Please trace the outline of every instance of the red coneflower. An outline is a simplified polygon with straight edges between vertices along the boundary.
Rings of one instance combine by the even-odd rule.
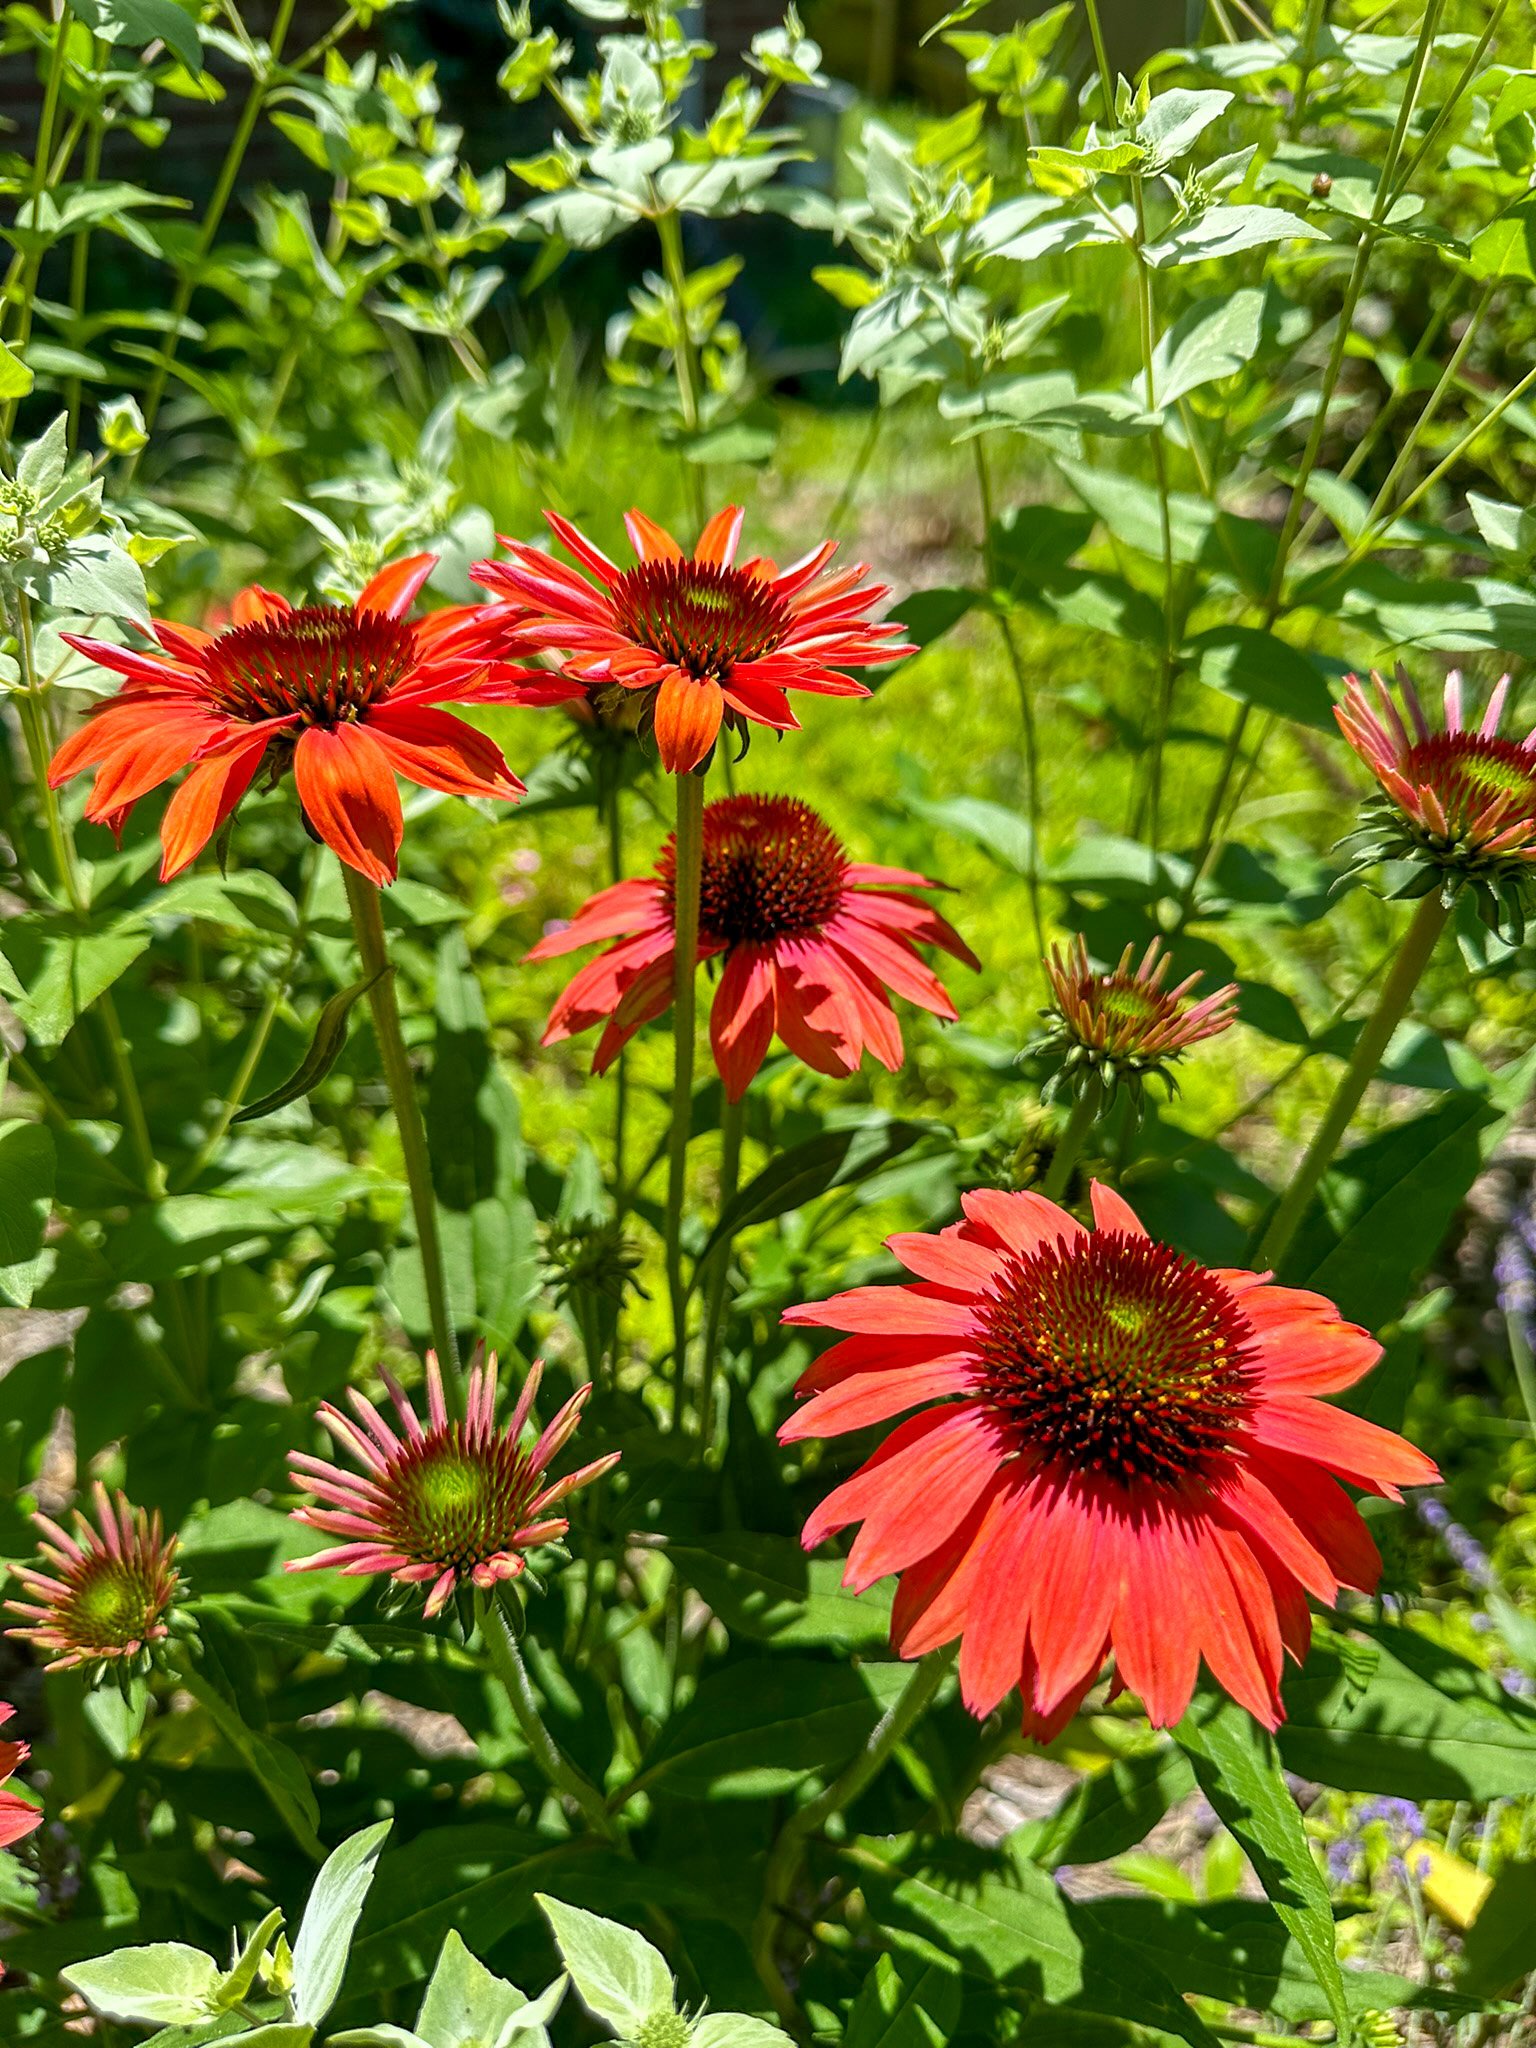
[[[709,1026],[715,1059],[731,1102],[742,1098],[775,1036],[816,1072],[842,1077],[855,1072],[866,1049],[891,1071],[901,1064],[904,1047],[888,989],[951,1022],[957,1013],[942,984],[916,953],[917,943],[933,944],[976,969],[980,963],[949,924],[911,891],[942,886],[917,873],[850,861],[839,839],[816,812],[796,798],[739,794],[704,808],[699,958],[724,957]],[[527,957],[539,961],[621,934],[619,941],[578,973],[555,1005],[542,1042],[552,1044],[607,1019],[593,1066],[601,1074],[637,1029],[664,1012],[673,998],[675,844],[669,837],[652,876],[603,889],[582,908],[569,927],[540,941]]]
[[[169,1634],[165,1617],[175,1601],[180,1581],[175,1564],[177,1537],[164,1535],[160,1515],[133,1508],[121,1491],[112,1499],[99,1481],[93,1490],[97,1521],[94,1527],[79,1510],[74,1510],[75,1536],[41,1513],[32,1518],[41,1535],[42,1568],[18,1565],[11,1567],[29,1600],[6,1602],[7,1610],[28,1623],[5,1633],[55,1654],[48,1670],[146,1659],[151,1646]]]
[[[1383,796],[1368,807],[1364,827],[1351,837],[1356,870],[1387,860],[1411,860],[1419,874],[1396,894],[1423,894],[1438,883],[1449,902],[1460,887],[1471,885],[1489,922],[1512,921],[1517,939],[1523,928],[1524,902],[1536,880],[1536,731],[1518,742],[1498,733],[1510,683],[1506,676],[1495,686],[1480,724],[1464,725],[1462,679],[1454,670],[1444,684],[1444,729],[1432,729],[1408,673],[1399,667],[1397,675],[1406,721],[1382,676],[1371,673],[1374,700],[1357,676],[1348,678],[1345,699],[1334,711],[1344,737],[1378,782]]]
[[[45,1817],[39,1809],[15,1793],[3,1790],[5,1783],[30,1755],[29,1745],[21,1741],[0,1740],[0,1849],[8,1848],[36,1829]],[[14,1716],[14,1707],[0,1701],[0,1728]]]
[[[497,1363],[493,1356],[469,1369],[465,1421],[449,1418],[437,1357],[426,1354],[427,1425],[391,1374],[383,1375],[402,1433],[356,1390],[348,1390],[356,1422],[327,1402],[317,1412],[322,1425],[362,1468],[361,1477],[305,1452],[291,1453],[291,1481],[323,1504],[296,1509],[294,1519],[346,1542],[286,1566],[291,1572],[339,1567],[346,1575],[386,1574],[400,1587],[426,1587],[425,1616],[440,1614],[463,1585],[487,1591],[525,1571],[528,1552],[563,1537],[569,1522],[550,1511],[562,1500],[616,1465],[620,1454],[612,1453],[546,1485],[546,1470],[576,1430],[591,1389],[585,1385],[569,1398],[529,1448],[520,1443],[542,1377],[542,1363],[533,1364],[505,1429],[496,1425]]]
[[[725,725],[738,732],[752,722],[783,731],[798,726],[785,692],[794,689],[847,697],[870,693],[833,666],[882,663],[912,652],[896,623],[874,623],[867,613],[888,594],[883,587],[861,588],[865,565],[824,576],[836,544],[828,540],[782,572],[766,559],[735,563],[744,512],[731,506],[708,521],[691,556],[645,514],[631,510],[624,522],[639,562],[622,571],[565,519],[545,513],[554,533],[597,584],[532,546],[500,536],[513,559],[476,564],[474,579],[518,604],[517,644],[563,652],[570,672],[589,682],[609,682],[648,694],[645,711],[666,771],[684,775],[706,758]]]
[[[1067,945],[1054,948],[1044,964],[1054,997],[1043,1049],[1059,1057],[1063,1076],[1095,1077],[1110,1091],[1119,1080],[1140,1083],[1156,1074],[1172,1085],[1167,1066],[1196,1043],[1226,1030],[1235,1021],[1237,986],[1231,983],[1195,1001],[1192,994],[1202,977],[1195,972],[1171,989],[1163,987],[1170,961],[1158,937],[1152,940],[1139,967],[1132,971],[1133,947],[1127,946],[1113,971],[1094,971],[1081,935]]]
[[[965,1222],[938,1233],[895,1236],[889,1246],[919,1280],[894,1287],[868,1287],[787,1311],[786,1322],[849,1332],[801,1380],[808,1401],[780,1432],[784,1441],[840,1435],[938,1400],[900,1424],[862,1468],[826,1499],[804,1528],[806,1548],[859,1521],[844,1580],[857,1590],[900,1572],[892,1641],[910,1658],[959,1637],[963,1698],[982,1717],[1018,1685],[1028,1734],[1047,1741],[1067,1723],[1112,1656],[1117,1683],[1137,1693],[1154,1725],[1170,1726],[1187,1710],[1202,1657],[1218,1684],[1271,1729],[1280,1722],[1283,1652],[1300,1662],[1309,1644],[1308,1594],[1331,1604],[1341,1585],[1371,1590],[1380,1561],[1359,1513],[1337,1481],[1396,1500],[1399,1486],[1434,1482],[1437,1468],[1402,1438],[1316,1398],[1351,1385],[1379,1359],[1380,1347],[1324,1298],[1245,1271],[1204,1269],[1150,1238],[1123,1199],[1096,1184],[1092,1233],[1038,1194],[979,1191],[964,1197]]]
[[[505,631],[484,606],[451,608],[412,622],[405,617],[437,558],[418,554],[373,576],[352,606],[321,604],[299,607],[258,586],[242,591],[231,608],[233,623],[215,632],[156,621],[157,653],[65,634],[76,651],[127,680],[56,752],[48,776],[54,788],[88,767],[97,770],[85,815],[119,833],[134,803],[186,767],[192,769],[167,806],[162,826],[163,880],[190,864],[229,817],[265,762],[273,783],[290,769],[310,829],[357,871],[379,886],[394,880],[403,827],[396,776],[448,793],[515,799],[524,789],[492,742],[441,704],[553,703],[578,693],[566,679],[506,666],[499,658]]]

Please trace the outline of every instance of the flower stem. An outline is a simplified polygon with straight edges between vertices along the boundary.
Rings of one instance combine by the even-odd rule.
[[[761,1980],[780,2016],[791,2029],[804,2035],[804,2020],[778,1967],[775,1951],[779,1921],[799,1878],[809,1841],[828,1819],[844,1811],[867,1787],[934,1700],[953,1663],[953,1651],[941,1651],[919,1660],[902,1692],[880,1718],[860,1752],[824,1790],[791,1815],[778,1835],[765,1868],[762,1902],[752,1932],[752,1955]]]
[[[492,1664],[536,1764],[550,1785],[579,1809],[593,1830],[611,1841],[617,1831],[601,1791],[565,1755],[545,1725],[517,1641],[499,1598],[495,1594],[477,1597],[481,1630]]]
[[[1073,1106],[1067,1125],[1056,1146],[1040,1191],[1046,1199],[1058,1202],[1066,1189],[1073,1168],[1103,1106],[1103,1090],[1095,1080],[1083,1085]]]
[[[628,1073],[627,1048],[620,1048],[615,1065],[615,1094],[613,1140],[613,1180],[616,1223],[621,1231],[627,1214],[629,1194],[626,1178],[626,1146],[628,1111]],[[604,807],[608,841],[610,882],[616,885],[624,880],[622,793],[615,779],[615,785],[607,794]]]
[[[1279,1268],[1315,1190],[1334,1155],[1425,970],[1449,914],[1438,889],[1421,899],[1372,1014],[1365,1024],[1329,1107],[1263,1235],[1258,1254],[1260,1263],[1272,1270]]]
[[[433,1343],[445,1378],[462,1413],[463,1396],[455,1325],[450,1311],[427,1142],[406,1045],[385,942],[379,889],[343,862],[342,871],[363,973],[373,978],[369,1001],[385,1078],[396,1115],[424,1275]]]
[[[686,297],[686,272],[681,225],[677,211],[667,208],[659,212],[655,221],[675,317],[674,372],[678,391],[679,409],[685,430],[690,437],[697,433],[701,420],[699,376],[692,345]],[[705,476],[700,465],[690,460],[684,449],[683,468],[696,528],[703,527],[705,515]]]
[[[706,1300],[704,1350],[699,1432],[701,1444],[707,1449],[712,1435],[715,1400],[715,1385],[733,1245],[728,1237],[717,1246],[709,1270]],[[745,1117],[745,1098],[737,1103],[725,1102],[721,1123],[722,1147],[720,1178],[719,1211],[722,1218],[736,1195],[739,1180],[741,1147]]]
[[[702,864],[703,777],[695,773],[675,776],[676,798],[673,1018],[674,1038],[674,1086],[668,1148],[669,1174],[664,1223],[665,1260],[673,1329],[673,1428],[680,1426],[685,1398],[689,1291],[683,1282],[681,1238],[686,1186],[687,1149],[691,1130],[695,1031],[695,992]]]

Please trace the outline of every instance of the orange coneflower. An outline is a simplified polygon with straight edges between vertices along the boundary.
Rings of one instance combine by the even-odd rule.
[[[639,562],[623,571],[566,520],[551,512],[545,516],[567,550],[597,579],[596,584],[534,547],[501,536],[511,560],[481,562],[471,571],[476,580],[517,604],[517,644],[563,653],[570,674],[647,693],[645,712],[666,771],[687,774],[709,755],[724,725],[739,732],[752,722],[782,731],[798,726],[785,692],[795,689],[845,697],[870,694],[834,666],[881,663],[909,653],[898,624],[872,622],[867,613],[888,594],[883,587],[862,587],[865,565],[823,575],[837,544],[828,540],[782,572],[764,558],[735,564],[744,513],[731,506],[708,521],[691,556],[667,532],[638,510],[626,515],[626,527]]]
[[[952,927],[911,891],[941,886],[912,871],[853,862],[826,822],[804,802],[783,796],[737,795],[703,809],[699,957],[723,962],[711,1015],[711,1044],[730,1101],[742,1098],[775,1036],[816,1072],[842,1077],[856,1071],[866,1050],[891,1071],[901,1065],[904,1044],[888,990],[951,1022],[957,1013],[943,985],[917,953],[918,942],[935,945],[974,968],[980,964]],[[606,1021],[593,1066],[602,1073],[637,1029],[663,1012],[672,1000],[675,950],[674,845],[670,838],[651,877],[614,884],[591,898],[568,927],[541,940],[527,957],[540,960],[616,936],[617,942],[578,973],[555,1005],[543,1042],[552,1043]]]
[[[1171,1089],[1176,1085],[1168,1067],[1193,1045],[1225,1030],[1235,1021],[1237,986],[1231,983],[1197,999],[1193,994],[1202,977],[1196,971],[1170,989],[1164,985],[1170,960],[1157,937],[1151,941],[1139,966],[1133,970],[1134,947],[1127,946],[1113,971],[1094,970],[1080,934],[1066,946],[1054,947],[1044,964],[1054,999],[1041,1048],[1059,1061],[1061,1078],[1077,1080],[1093,1077],[1110,1093],[1121,1081],[1136,1087],[1155,1076]]]
[[[807,1402],[780,1432],[785,1440],[839,1435],[913,1410],[857,1473],[829,1494],[803,1530],[807,1549],[857,1521],[844,1581],[857,1590],[899,1572],[892,1640],[910,1658],[959,1637],[962,1697],[982,1717],[1018,1686],[1027,1732],[1044,1741],[1064,1727],[1112,1657],[1117,1683],[1136,1693],[1155,1726],[1172,1725],[1188,1708],[1202,1657],[1217,1683],[1269,1728],[1284,1718],[1279,1688],[1285,1652],[1299,1663],[1309,1647],[1308,1595],[1331,1604],[1340,1586],[1373,1589],[1381,1561],[1342,1481],[1384,1498],[1439,1477],[1433,1463],[1400,1437],[1317,1398],[1350,1386],[1377,1362],[1381,1347],[1319,1294],[1269,1284],[1266,1274],[1203,1268],[1150,1238],[1123,1199],[1095,1185],[1091,1233],[1041,1195],[982,1190],[965,1196],[963,1224],[889,1240],[917,1282],[856,1290],[786,1312],[786,1322],[847,1332],[800,1382]]]
[[[232,623],[215,632],[157,621],[154,653],[66,634],[70,646],[126,681],[55,754],[48,779],[56,787],[87,767],[97,770],[85,816],[118,832],[136,802],[186,767],[191,771],[171,799],[162,824],[163,880],[190,864],[230,816],[265,762],[274,781],[290,769],[307,824],[341,859],[377,885],[394,880],[403,827],[396,776],[448,793],[515,799],[524,789],[490,739],[440,707],[446,703],[551,703],[577,693],[565,679],[508,666],[501,658],[505,627],[482,607],[457,607],[410,621],[406,615],[437,558],[421,554],[388,566],[369,581],[354,604],[295,606],[260,586],[244,590],[231,606]]]
[[[439,1614],[463,1586],[489,1591],[524,1572],[528,1553],[565,1535],[569,1523],[552,1509],[617,1463],[618,1452],[599,1458],[557,1480],[547,1481],[547,1469],[577,1428],[591,1387],[578,1388],[529,1447],[521,1443],[543,1371],[536,1361],[504,1429],[496,1424],[497,1366],[494,1356],[470,1367],[465,1420],[449,1419],[437,1358],[426,1354],[427,1416],[426,1425],[392,1375],[382,1374],[400,1425],[399,1431],[355,1389],[348,1393],[357,1421],[327,1402],[317,1411],[322,1425],[362,1468],[360,1475],[304,1452],[291,1453],[291,1480],[320,1504],[296,1510],[294,1519],[345,1542],[287,1565],[290,1572],[337,1567],[347,1576],[385,1574],[400,1586],[426,1588],[425,1616]]]

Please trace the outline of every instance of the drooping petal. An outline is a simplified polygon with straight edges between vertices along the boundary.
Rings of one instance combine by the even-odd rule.
[[[301,734],[294,753],[295,788],[312,827],[340,858],[378,887],[395,880],[403,825],[401,803],[389,757],[364,726],[354,724],[330,730],[311,725]]]

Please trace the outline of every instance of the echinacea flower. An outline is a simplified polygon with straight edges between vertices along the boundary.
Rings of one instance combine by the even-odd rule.
[[[65,634],[68,645],[126,680],[56,752],[48,776],[55,788],[86,768],[97,771],[84,815],[119,832],[135,803],[183,769],[191,770],[170,800],[162,824],[162,880],[188,866],[227,821],[265,763],[269,785],[291,770],[307,826],[348,864],[379,886],[394,880],[403,826],[397,775],[433,790],[514,800],[524,792],[495,743],[441,705],[557,702],[577,692],[565,679],[507,665],[500,655],[506,632],[489,607],[456,607],[410,621],[406,615],[437,560],[422,554],[393,563],[371,579],[353,605],[317,604],[297,608],[260,586],[244,590],[232,605],[232,623],[215,632],[169,622],[155,622],[156,652]]]
[[[5,1632],[54,1654],[48,1670],[91,1665],[127,1667],[146,1664],[153,1645],[169,1635],[166,1617],[175,1601],[181,1579],[175,1564],[177,1537],[164,1534],[158,1510],[151,1516],[132,1506],[120,1491],[112,1499],[99,1481],[94,1485],[95,1525],[76,1509],[74,1536],[43,1513],[31,1518],[41,1535],[41,1565],[11,1567],[27,1598],[6,1602],[6,1609],[29,1624]]]
[[[1197,1000],[1192,996],[1202,977],[1197,971],[1170,989],[1163,987],[1170,961],[1158,938],[1151,940],[1139,967],[1132,971],[1133,947],[1127,946],[1113,971],[1094,971],[1080,934],[1066,946],[1054,947],[1044,964],[1054,999],[1040,1049],[1059,1064],[1051,1086],[1094,1080],[1108,1096],[1121,1082],[1137,1088],[1155,1076],[1171,1090],[1176,1084],[1168,1067],[1194,1044],[1225,1031],[1235,1020],[1236,984],[1229,984]]]
[[[1402,712],[1385,680],[1373,671],[1370,691],[1353,675],[1335,715],[1346,740],[1377,780],[1382,794],[1367,805],[1364,826],[1350,837],[1355,872],[1388,860],[1410,863],[1408,878],[1391,893],[1419,897],[1438,887],[1447,905],[1462,887],[1471,887],[1487,923],[1506,927],[1518,942],[1536,877],[1536,731],[1519,741],[1500,735],[1499,728],[1509,688],[1508,676],[1499,681],[1477,726],[1465,725],[1461,675],[1453,670],[1444,685],[1444,728],[1433,729],[1407,672],[1397,669]]]
[[[646,693],[644,723],[653,729],[662,765],[669,773],[686,774],[707,758],[724,726],[739,733],[751,722],[784,732],[798,725],[785,693],[791,689],[840,696],[868,696],[866,687],[838,672],[838,666],[889,662],[915,650],[901,643],[902,627],[870,620],[869,610],[888,594],[883,587],[863,587],[864,564],[824,575],[836,544],[828,540],[783,571],[763,558],[736,564],[744,512],[731,506],[709,520],[691,556],[646,514],[631,510],[624,523],[639,561],[623,571],[564,518],[545,513],[555,535],[597,583],[532,546],[500,536],[512,559],[475,564],[474,579],[518,606],[515,640],[521,648],[558,651],[570,675]]]
[[[1395,1500],[1401,1486],[1434,1482],[1437,1468],[1406,1440],[1319,1398],[1352,1385],[1380,1359],[1380,1346],[1319,1294],[1271,1284],[1265,1274],[1203,1268],[1150,1237],[1122,1198],[1095,1184],[1092,1232],[1040,1195],[983,1190],[964,1196],[965,1221],[936,1234],[896,1235],[889,1247],[918,1279],[892,1287],[866,1287],[786,1312],[786,1322],[847,1332],[801,1379],[805,1403],[780,1432],[783,1441],[836,1436],[915,1410],[812,1515],[802,1535],[807,1549],[859,1522],[844,1577],[856,1591],[900,1573],[891,1632],[900,1655],[913,1658],[959,1637],[962,1697],[979,1718],[1019,1687],[1026,1733],[1047,1741],[1071,1718],[1111,1657],[1117,1684],[1137,1694],[1154,1726],[1173,1725],[1188,1708],[1202,1658],[1216,1683],[1270,1729],[1284,1718],[1279,1686],[1285,1652],[1299,1663],[1309,1647],[1308,1596],[1332,1604],[1340,1586],[1373,1589],[1381,1563],[1358,1510],[1338,1482]]]
[[[0,1739],[0,1849],[8,1848],[36,1829],[44,1818],[41,1810],[13,1792],[4,1790],[5,1783],[29,1756],[29,1746],[24,1742]],[[0,1728],[14,1716],[14,1707],[0,1701]]]
[[[530,1552],[565,1535],[569,1522],[551,1509],[618,1463],[618,1452],[600,1458],[554,1481],[547,1480],[548,1468],[576,1430],[591,1388],[583,1385],[567,1400],[530,1447],[521,1442],[542,1377],[542,1363],[532,1365],[508,1423],[499,1430],[496,1422],[497,1364],[494,1355],[469,1369],[465,1420],[449,1419],[437,1356],[426,1354],[427,1416],[426,1425],[392,1375],[383,1373],[399,1428],[356,1390],[348,1390],[356,1422],[328,1402],[317,1410],[320,1422],[361,1468],[360,1476],[304,1452],[291,1453],[291,1480],[320,1504],[296,1509],[294,1519],[345,1542],[288,1564],[290,1572],[338,1567],[346,1576],[385,1574],[401,1587],[426,1587],[425,1616],[434,1617],[464,1588],[487,1591],[524,1573]]]
[[[888,990],[951,1022],[957,1013],[943,985],[915,951],[919,943],[935,945],[975,969],[980,963],[948,923],[911,891],[942,886],[912,871],[850,861],[840,841],[818,813],[796,798],[742,794],[708,804],[702,814],[702,874],[698,958],[723,961],[709,1024],[714,1057],[731,1102],[744,1096],[776,1033],[789,1050],[817,1072],[842,1077],[855,1072],[866,1049],[893,1072],[903,1061],[902,1037]],[[593,1071],[604,1072],[633,1033],[666,1010],[672,998],[675,945],[675,841],[669,837],[651,877],[615,884],[589,899],[568,927],[541,940],[527,957],[539,961],[617,936],[619,941],[577,973],[555,1005],[542,1042],[549,1045],[606,1020]]]

